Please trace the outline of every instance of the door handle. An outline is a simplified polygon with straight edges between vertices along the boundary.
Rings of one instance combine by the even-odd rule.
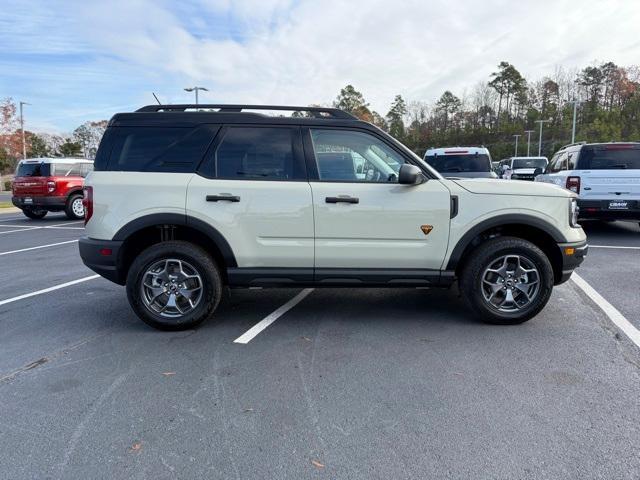
[[[343,203],[358,204],[359,202],[359,198],[355,197],[345,196],[339,196],[337,197],[326,197],[325,200],[326,203],[332,203],[334,204],[339,203]]]
[[[207,195],[206,197],[206,201],[209,202],[227,201],[232,202],[240,202],[240,198],[241,197],[228,194],[223,194],[219,195]]]

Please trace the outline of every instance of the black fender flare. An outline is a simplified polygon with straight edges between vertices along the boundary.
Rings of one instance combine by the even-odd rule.
[[[173,225],[184,226],[192,228],[207,236],[219,250],[225,262],[227,267],[237,267],[237,262],[233,251],[224,236],[216,229],[207,223],[203,221],[185,214],[169,213],[159,213],[157,214],[150,214],[136,219],[126,224],[117,231],[113,238],[114,241],[124,241],[133,234],[145,228],[161,225]]]
[[[489,229],[503,225],[523,225],[535,228],[543,231],[551,237],[558,243],[566,242],[567,241],[562,232],[553,225],[539,218],[530,215],[522,214],[504,214],[484,220],[467,231],[457,243],[450,256],[445,270],[454,271],[459,263],[465,250],[480,233]]]

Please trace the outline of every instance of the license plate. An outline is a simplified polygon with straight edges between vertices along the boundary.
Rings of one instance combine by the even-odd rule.
[[[23,203],[26,204],[31,204],[33,203],[33,199],[29,197],[27,197],[23,199]]]
[[[612,210],[625,210],[629,208],[629,203],[626,201],[611,201],[609,202],[609,206],[608,208]]]

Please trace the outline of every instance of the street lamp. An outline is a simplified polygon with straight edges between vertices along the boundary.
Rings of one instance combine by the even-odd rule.
[[[515,152],[514,156],[517,156],[518,154],[518,139],[521,135],[519,134],[513,135],[515,138]]]
[[[19,102],[20,118],[21,131],[22,141],[23,159],[26,159],[26,149],[25,132],[24,127],[23,106],[26,105],[32,105],[26,102],[21,101]]]
[[[195,92],[195,104],[198,105],[199,101],[198,91],[210,91],[207,89],[208,88],[195,86],[193,87],[184,88],[185,91],[190,92]]]
[[[551,118],[547,120],[539,120],[535,121],[535,123],[539,123],[540,127],[539,132],[539,143],[538,156],[541,156],[542,139],[542,135],[543,125],[545,123],[551,122]]]
[[[535,132],[533,131],[535,130],[526,130],[525,132],[527,135],[527,157],[531,156],[530,155],[530,143],[531,133]]]
[[[573,104],[573,112],[572,129],[572,133],[571,144],[575,143],[576,123],[577,112],[577,108],[578,104],[582,103],[581,101],[574,99],[574,100],[570,102],[568,102]]]

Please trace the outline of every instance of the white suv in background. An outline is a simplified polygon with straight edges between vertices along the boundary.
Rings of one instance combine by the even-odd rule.
[[[86,265],[106,278],[126,286],[130,305],[144,322],[161,329],[191,328],[212,315],[220,301],[222,287],[449,287],[457,280],[463,297],[477,316],[491,323],[516,325],[536,315],[548,302],[553,286],[565,282],[587,253],[586,235],[577,223],[575,194],[550,185],[481,179],[445,179],[403,145],[378,128],[338,109],[273,106],[211,105],[156,105],[112,117],[96,155],[95,170],[85,184],[86,236],[79,241],[81,256]],[[306,116],[268,116],[255,110],[307,111]]]
[[[493,170],[491,156],[488,149],[484,147],[448,147],[446,148],[432,148],[427,150],[424,157],[424,161],[445,177],[468,178],[497,178],[496,174]]]
[[[610,143],[574,144],[563,147],[554,156],[544,173],[536,177],[536,181],[558,185],[578,194],[579,216],[585,219],[616,220],[625,220],[640,221],[640,142],[611,142]]]
[[[548,159],[545,157],[510,157],[510,158],[502,160],[499,165],[500,177],[504,179],[521,180],[533,181],[536,175],[544,171],[548,164]]]

